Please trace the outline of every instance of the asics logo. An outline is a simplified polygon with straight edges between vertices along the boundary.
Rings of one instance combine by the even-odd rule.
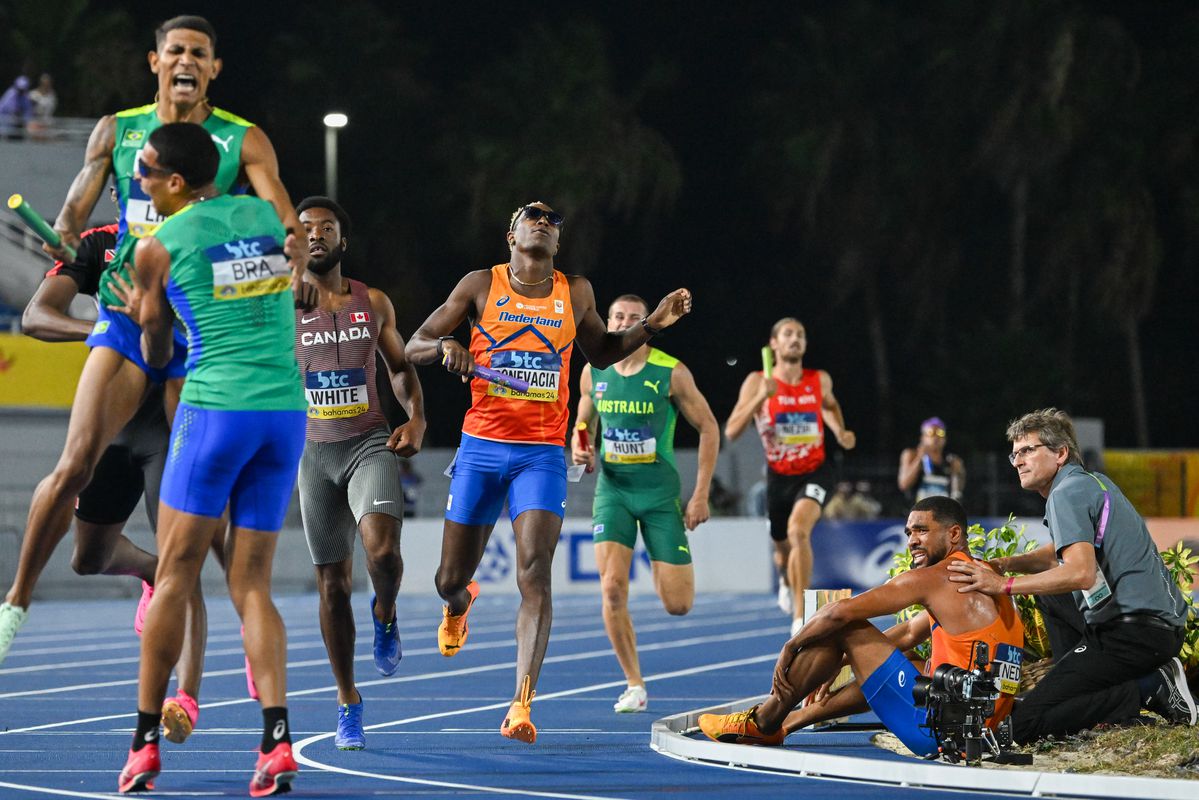
[[[156,730],[146,731],[143,738],[146,743],[152,743],[157,740],[158,736],[158,732]]]
[[[898,684],[901,688],[905,686],[906,680],[906,673],[900,672],[897,677],[898,679]]]
[[[1077,653],[1082,653],[1086,651],[1087,647],[1086,645],[1083,645],[1073,650],[1075,651],[1072,652]]]
[[[286,720],[278,720],[275,725],[272,731],[272,736],[274,740],[278,741],[282,739],[286,733]]]

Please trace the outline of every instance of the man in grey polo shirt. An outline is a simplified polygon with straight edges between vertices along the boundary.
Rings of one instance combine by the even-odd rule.
[[[1054,669],[1017,705],[1012,715],[1013,737],[1019,744],[1047,736],[1073,733],[1099,723],[1125,721],[1137,716],[1142,705],[1171,722],[1195,725],[1196,707],[1177,656],[1182,644],[1186,606],[1149,535],[1144,520],[1108,476],[1084,471],[1071,418],[1053,407],[1024,415],[1010,424],[1006,436],[1012,444],[1011,460],[1023,488],[1039,493],[1047,500],[1045,521],[1053,541],[1032,552],[991,562],[999,573],[980,563],[950,565],[962,590],[994,594],[1052,595],[1072,592],[1086,623],[1080,639],[1071,651],[1057,654]],[[1005,572],[1025,573],[1018,577],[1002,577]]]

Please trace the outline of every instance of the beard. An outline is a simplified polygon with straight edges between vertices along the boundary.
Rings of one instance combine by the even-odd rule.
[[[322,257],[310,260],[308,270],[318,275],[325,275],[341,262],[344,252],[344,248],[340,242],[330,250]]]

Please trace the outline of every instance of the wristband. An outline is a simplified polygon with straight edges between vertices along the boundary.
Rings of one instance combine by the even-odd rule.
[[[640,324],[649,337],[653,337],[661,332],[660,329],[656,329],[649,325],[647,318],[643,317],[640,322]]]
[[[454,340],[454,337],[451,335],[444,336],[438,337],[437,342],[437,349],[438,353],[444,356],[445,354],[443,344],[444,341],[449,340]]]
[[[1010,576],[1004,586],[1003,591],[1005,595],[1011,596],[1014,582],[1015,578]]]

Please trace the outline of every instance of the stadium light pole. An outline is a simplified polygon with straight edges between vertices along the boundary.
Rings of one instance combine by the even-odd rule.
[[[337,191],[338,132],[348,123],[348,116],[341,112],[330,112],[324,116],[323,121],[325,128],[325,157],[326,179],[326,193],[332,199],[336,199]]]

